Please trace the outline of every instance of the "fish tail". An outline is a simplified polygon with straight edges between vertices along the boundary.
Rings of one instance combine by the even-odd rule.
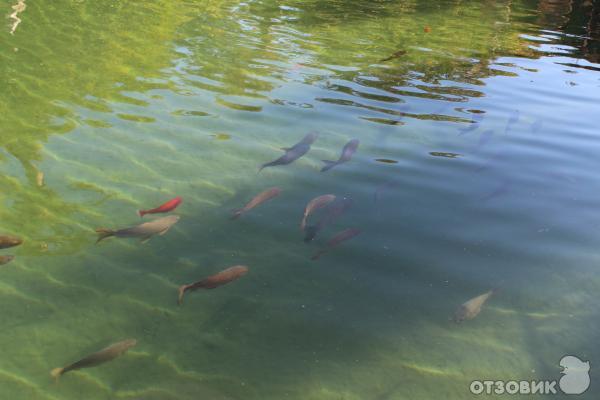
[[[301,222],[300,226],[300,230],[303,231],[305,230],[306,224],[306,217],[304,217]]]
[[[492,287],[491,291],[491,295],[489,296],[494,296],[503,289],[502,288],[504,281],[501,281],[501,282],[493,287]]]
[[[305,228],[305,235],[304,242],[307,243],[311,242],[315,237],[318,231],[318,227],[316,226],[309,226]]]
[[[148,213],[144,210],[137,210],[137,214],[141,217],[142,217],[146,214]]]
[[[232,215],[230,219],[234,220],[238,218],[243,214],[244,210],[243,208],[239,208],[241,209],[236,209],[232,210]]]
[[[99,236],[96,242],[97,243],[106,238],[114,235],[115,233],[114,231],[109,229],[103,228],[99,228],[95,230],[97,232]]]
[[[188,289],[188,285],[183,285],[178,288],[178,305],[182,305],[183,301],[183,295],[184,297],[185,291]]]
[[[336,162],[334,161],[326,160],[322,160],[325,164],[325,165],[321,170],[321,172],[323,172],[327,171],[332,168],[336,165]]]
[[[264,168],[269,167],[276,165],[275,162],[271,162],[263,164],[259,167],[258,172],[259,174]]]
[[[272,163],[268,163],[260,165],[259,170],[258,168],[258,173],[260,173],[263,169],[272,165]]]
[[[64,368],[56,368],[52,370],[51,369],[50,375],[57,381],[64,372]]]

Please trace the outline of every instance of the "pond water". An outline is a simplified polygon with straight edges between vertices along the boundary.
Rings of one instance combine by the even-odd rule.
[[[7,399],[309,399],[320,400],[477,398],[468,391],[472,380],[559,380],[561,357],[571,354],[591,363],[591,388],[578,399],[598,398],[600,362],[600,217],[599,213],[600,5],[597,1],[236,0],[70,1],[0,0],[5,20],[0,36],[0,233],[20,236],[24,244],[0,252],[16,259],[0,267],[0,397]],[[178,195],[184,202],[173,212],[182,218],[169,231],[142,244],[139,239],[109,238],[97,244],[95,228],[125,228],[142,222],[135,210],[155,207]],[[312,227],[342,200],[351,205],[307,244],[299,227],[306,202],[322,194],[336,194],[337,202],[309,217]],[[110,344],[133,337],[138,344],[116,360],[97,367],[70,372],[55,382],[49,373]],[[186,293],[184,305],[177,306],[177,288],[241,263],[250,269],[244,277],[216,289]],[[308,153],[289,165],[258,169],[315,130],[319,134]],[[476,317],[458,324],[449,320],[463,302],[497,288]],[[281,188],[280,195],[231,221],[230,214],[271,186]],[[352,227],[361,232],[314,261],[310,258],[337,233]],[[323,160],[336,160],[345,144],[355,138],[361,142],[351,160],[322,173]]]

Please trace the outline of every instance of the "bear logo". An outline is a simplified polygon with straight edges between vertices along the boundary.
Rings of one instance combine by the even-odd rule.
[[[590,387],[590,379],[589,375],[590,365],[589,361],[582,361],[577,357],[569,355],[562,358],[559,364],[564,369],[560,372],[565,376],[561,376],[559,383],[560,389],[566,394],[582,394]]]

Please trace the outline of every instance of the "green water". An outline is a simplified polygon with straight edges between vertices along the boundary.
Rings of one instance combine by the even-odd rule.
[[[318,400],[478,398],[468,392],[470,382],[478,379],[559,380],[559,360],[568,353],[590,361],[592,386],[580,399],[598,398],[600,365],[599,178],[600,45],[599,4],[593,1],[363,1],[351,0],[229,1],[34,1],[0,0],[5,22],[0,33],[0,232],[23,237],[23,246],[0,251],[17,257],[0,269],[0,399],[311,399]],[[135,210],[156,206],[177,195],[184,197],[177,226],[145,243],[112,237],[95,246],[95,227],[123,228],[141,222]],[[327,192],[353,199],[353,207],[308,245],[298,227],[307,201]],[[48,372],[124,338],[136,338],[139,345],[112,363],[67,374],[56,384]],[[176,306],[177,288],[236,264],[248,265],[248,275],[224,287],[187,294],[184,306]],[[321,134],[307,155],[290,165],[257,172],[259,165],[273,160],[313,129]],[[457,325],[447,320],[461,303],[496,286],[501,288],[475,319]],[[282,195],[233,222],[228,215],[263,189],[280,186]],[[363,232],[313,263],[309,258],[336,233],[354,226]],[[344,144],[355,137],[361,144],[351,161],[322,174],[322,159],[337,159]],[[431,152],[457,153],[455,158],[431,156]],[[381,62],[400,49],[407,54]]]

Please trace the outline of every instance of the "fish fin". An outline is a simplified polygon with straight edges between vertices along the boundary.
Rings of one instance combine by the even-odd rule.
[[[178,288],[178,305],[182,305],[183,301],[183,297],[185,292],[188,287],[188,285],[183,285]]]
[[[325,164],[325,165],[321,170],[321,172],[325,172],[332,168],[336,165],[337,165],[337,162],[335,161],[326,160],[322,160]]]
[[[105,228],[100,228],[96,229],[96,233],[97,232],[99,236],[96,242],[97,243],[104,239],[114,235],[115,233],[115,231]]]
[[[303,231],[305,230],[306,224],[306,216],[304,216],[301,222],[300,226],[300,230]]]
[[[147,235],[149,236],[142,237],[140,241],[141,244],[144,244],[149,241],[152,237],[152,235]]]
[[[143,217],[147,212],[143,210],[137,210],[137,214],[141,217]]]
[[[230,219],[234,220],[235,219],[239,218],[243,213],[244,212],[243,208],[239,208],[241,209],[236,209],[232,210],[232,214],[233,213]]]
[[[56,368],[52,370],[51,369],[50,375],[57,381],[64,372],[64,368]]]
[[[171,226],[168,227],[162,231],[161,230],[158,234],[161,236],[168,232],[170,230]]]

